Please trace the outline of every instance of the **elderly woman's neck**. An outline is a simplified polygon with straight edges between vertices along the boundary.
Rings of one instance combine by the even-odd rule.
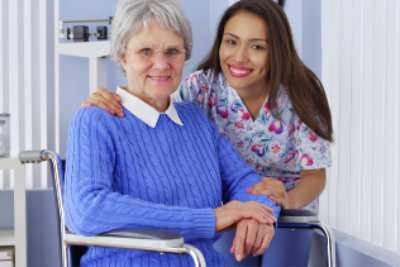
[[[156,101],[152,99],[149,100],[151,101],[147,101],[141,98],[144,101],[148,104],[150,105],[158,111],[160,112],[164,112],[168,109],[169,105],[170,98],[168,98],[165,100]]]
[[[121,89],[123,89],[129,93],[139,98],[146,103],[151,106],[155,109],[160,112],[164,112],[168,109],[170,102],[170,97],[159,99],[155,99],[138,94],[129,89],[127,86],[120,86]]]

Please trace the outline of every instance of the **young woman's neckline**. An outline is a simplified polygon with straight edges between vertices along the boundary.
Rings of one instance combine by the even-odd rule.
[[[257,107],[253,110],[249,110],[248,106],[253,104],[246,103],[240,95],[233,87],[229,86],[230,89],[234,95],[234,99],[236,99],[236,101],[240,101],[240,104],[247,113],[249,113],[250,117],[248,121],[252,122],[252,123],[256,122],[258,118],[259,118],[263,111],[263,107],[264,107],[268,100],[268,93],[265,97],[261,98],[260,96],[259,101],[261,102],[257,103]]]
[[[263,110],[263,108],[268,99],[269,93],[269,89],[265,88],[267,85],[263,88],[262,88],[257,92],[251,93],[253,94],[249,94],[245,95],[252,89],[248,89],[238,90],[234,88],[229,85],[230,88],[234,91],[236,95],[241,101],[246,110],[250,115],[250,117],[252,121],[256,121],[258,116]],[[252,105],[256,107],[253,108],[248,108],[252,106]]]

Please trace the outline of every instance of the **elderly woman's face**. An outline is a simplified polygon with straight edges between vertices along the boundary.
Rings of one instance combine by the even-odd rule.
[[[185,51],[183,38],[179,34],[164,27],[155,22],[149,22],[147,28],[143,28],[128,41],[126,50],[122,56],[122,60],[128,82],[128,89],[131,93],[140,98],[160,111],[167,109],[169,96],[176,90],[181,80],[185,59]]]

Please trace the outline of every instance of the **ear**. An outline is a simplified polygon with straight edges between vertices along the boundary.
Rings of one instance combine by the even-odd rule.
[[[126,59],[126,55],[124,51],[121,55],[121,61],[124,68],[125,69],[126,69],[126,65],[127,63]]]

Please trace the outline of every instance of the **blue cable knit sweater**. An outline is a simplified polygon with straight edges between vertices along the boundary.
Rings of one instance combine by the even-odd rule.
[[[212,244],[220,235],[215,233],[215,217],[213,209],[221,205],[221,200],[228,202],[232,200],[248,201],[255,200],[273,208],[275,218],[281,209],[267,197],[247,194],[246,189],[261,180],[256,171],[246,164],[201,110],[190,104],[180,103],[175,106],[184,126],[177,125],[164,114],[161,115],[155,128],[151,128],[124,108],[125,118],[118,118],[97,107],[83,108],[78,111],[71,123],[67,156],[67,165],[64,192],[66,223],[70,231],[84,235],[93,235],[117,229],[141,227],[163,229],[181,234],[186,242],[195,246],[203,252],[208,266],[227,266],[228,262],[223,256],[214,250]],[[81,260],[82,266],[193,266],[192,260],[188,255],[165,254],[132,250],[91,247]]]

